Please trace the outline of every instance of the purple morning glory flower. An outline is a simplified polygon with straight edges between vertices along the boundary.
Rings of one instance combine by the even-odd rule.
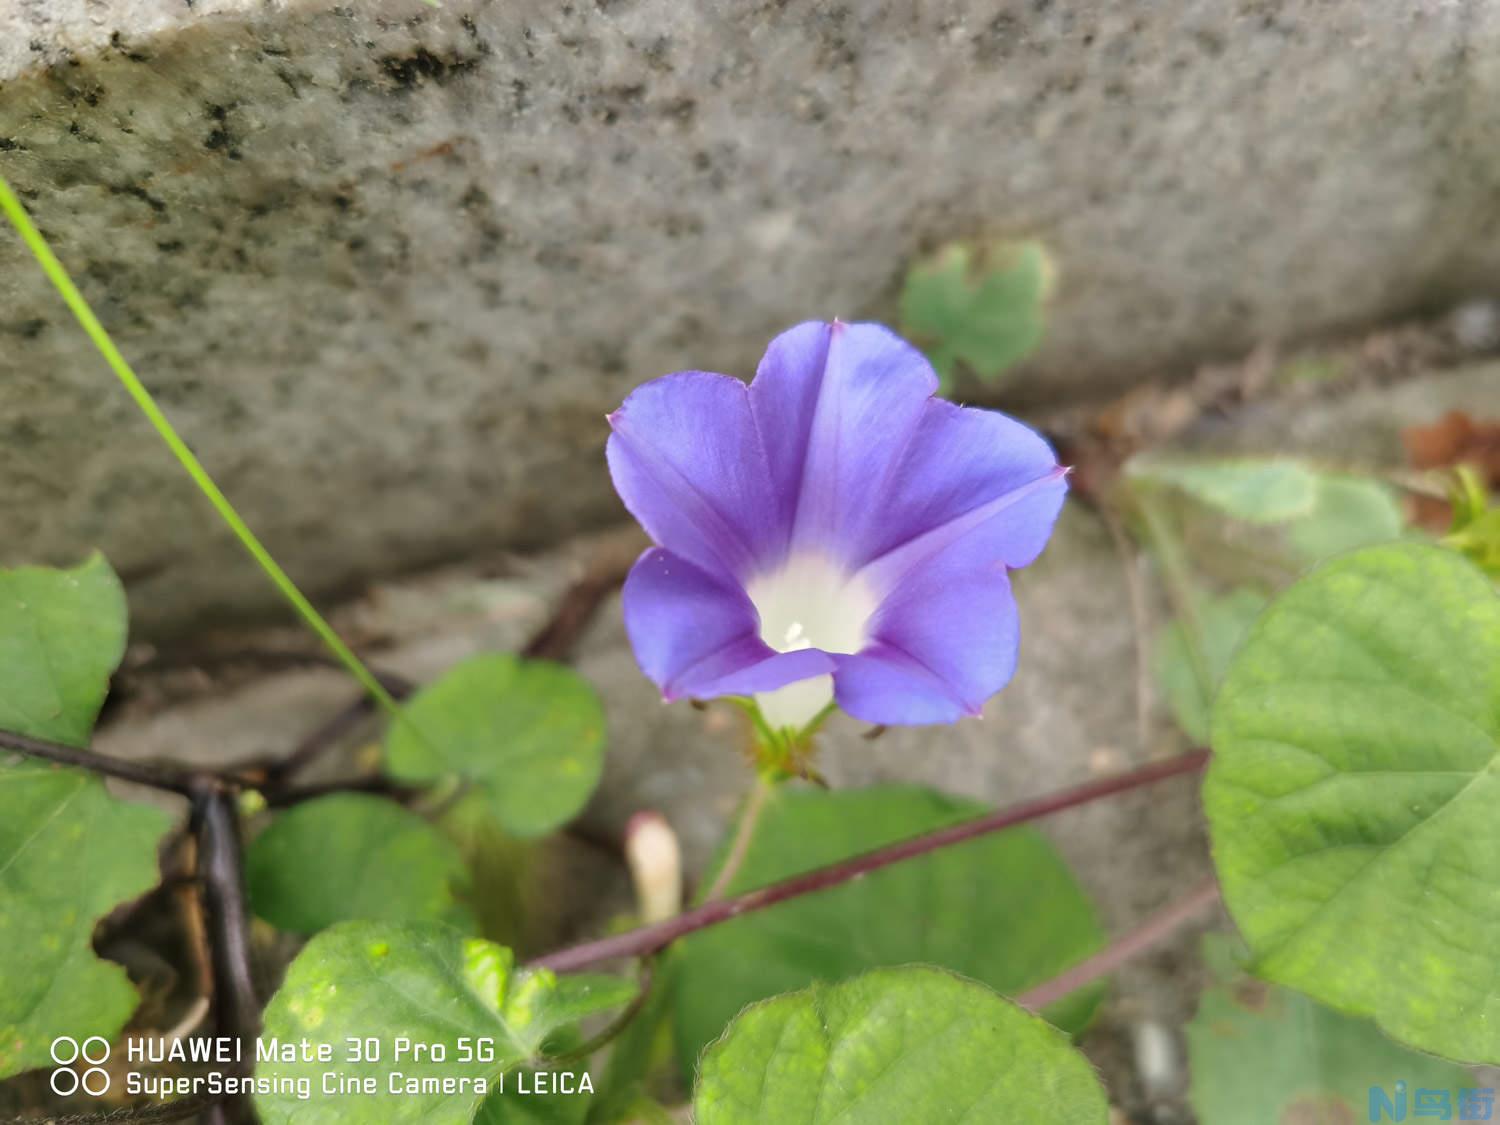
[[[1020,630],[1007,572],[1031,563],[1044,547],[1066,492],[1065,472],[1043,437],[1004,414],[957,406],[934,396],[939,382],[922,354],[880,325],[808,322],[773,340],[752,383],[694,370],[661,377],[636,389],[612,416],[607,456],[616,490],[657,544],[638,559],[623,589],[625,624],[639,664],[667,699],[755,696],[771,727],[800,730],[832,701],[856,718],[879,724],[935,724],[979,714],[985,701],[1009,681],[1016,663]]]

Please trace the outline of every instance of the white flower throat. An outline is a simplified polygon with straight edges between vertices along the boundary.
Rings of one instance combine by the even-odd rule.
[[[830,653],[852,654],[861,650],[868,640],[868,624],[880,602],[868,585],[821,555],[805,554],[792,557],[781,569],[750,581],[746,590],[759,616],[761,640],[779,653],[815,648]],[[756,697],[766,719],[774,727],[801,728],[833,700],[833,677],[823,674]]]

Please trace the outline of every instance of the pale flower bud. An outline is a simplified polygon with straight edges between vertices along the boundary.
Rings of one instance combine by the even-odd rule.
[[[625,856],[632,876],[643,925],[658,922],[675,916],[680,912],[683,892],[681,853],[677,837],[664,817],[657,812],[640,812],[630,818],[625,831]]]

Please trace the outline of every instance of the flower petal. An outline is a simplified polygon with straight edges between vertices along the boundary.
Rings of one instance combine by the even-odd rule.
[[[751,405],[764,442],[790,552],[809,549],[851,564],[864,561],[867,541],[878,535],[883,516],[878,501],[888,491],[906,446],[939,382],[922,353],[880,325],[812,322],[789,330],[771,343],[750,388]]]
[[[669,700],[751,694],[770,691],[801,679],[832,672],[833,658],[815,649],[778,654],[760,639],[758,618],[747,596],[737,586],[662,548],[651,548],[640,557],[627,578],[622,596],[626,629],[640,667]]]
[[[778,509],[772,496],[769,471],[744,384],[730,377],[702,372],[682,372],[654,380],[635,390],[609,419],[613,430],[606,449],[612,479],[625,505],[657,543],[704,568],[742,579],[754,572],[762,552],[777,541]]]
[[[954,722],[966,715],[966,709],[941,680],[908,655],[896,649],[876,644],[855,655],[838,657],[839,668],[834,677],[834,696],[839,708],[854,717],[877,725],[918,725]]]
[[[1045,545],[1067,489],[1065,475],[1047,441],[1022,423],[997,412],[963,407],[934,398],[927,405],[889,494],[881,502],[885,518],[861,576],[880,589],[892,589],[909,573],[963,539],[978,562],[994,560],[1014,569],[1032,563]]]
[[[841,658],[835,682],[839,707],[866,721],[891,725],[943,722],[981,713],[985,701],[1005,686],[1015,671],[1019,645],[1019,618],[1003,562],[978,558],[969,543],[958,543],[905,579],[882,605],[872,626],[872,645],[853,657]]]
[[[841,708],[872,723],[947,723],[979,710],[1014,674],[1020,631],[1006,570],[1032,562],[1044,546],[1067,490],[1065,474],[1044,438],[1004,415],[934,400],[938,380],[921,354],[879,325],[806,323],[773,340],[751,385],[703,372],[683,372],[642,386],[613,417],[607,458],[619,494],[659,545],[639,559],[624,588],[626,626],[639,663],[668,699],[736,694],[779,699],[788,685],[830,684]],[[842,585],[867,592],[858,639],[834,654],[810,647],[780,654],[763,640],[760,615],[747,590],[812,564],[837,570]],[[812,605],[792,607],[788,636],[814,630]]]

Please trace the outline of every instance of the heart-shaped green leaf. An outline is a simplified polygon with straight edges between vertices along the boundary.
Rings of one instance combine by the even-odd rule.
[[[147,891],[157,880],[156,847],[171,821],[161,811],[113,799],[99,780],[81,771],[58,769],[34,760],[0,758],[0,1077],[50,1063],[49,1045],[57,1035],[115,1037],[139,1000],[123,969],[96,957],[90,942],[96,921],[120,903]],[[86,745],[112,673],[125,649],[126,609],[121,584],[101,555],[70,571],[33,568],[0,571],[0,728],[79,746]]]
[[[265,1061],[256,1066],[256,1075],[275,1089],[255,1099],[264,1125],[337,1123],[343,1125],[468,1125],[503,1075],[536,1058],[553,1038],[587,1016],[621,1006],[635,995],[635,985],[623,979],[591,975],[558,977],[547,971],[516,970],[510,950],[438,925],[346,922],[321,931],[300,953],[266,1012],[262,1043],[298,1044],[303,1039],[332,1048],[332,1061]],[[333,1071],[348,1080],[373,1080],[374,1093],[327,1093],[322,1076]],[[295,1083],[308,1080],[312,1096],[299,1098]],[[460,1084],[442,1087],[443,1078]]]
[[[1258,975],[1302,990],[1344,1011],[1373,1017],[1388,1033],[1432,1053],[1469,1061],[1500,1063],[1500,712],[1500,600],[1481,572],[1455,553],[1423,545],[1392,545],[1341,556],[1289,588],[1260,619],[1235,660],[1216,701],[1213,720],[1214,759],[1203,790],[1225,899],[1250,945]]]
[[[981,248],[962,243],[948,245],[910,271],[900,300],[902,332],[923,347],[946,386],[950,383],[955,361],[964,361],[982,380],[991,381],[1032,352],[1040,344],[1044,329],[1044,307],[1053,285],[1055,269],[1043,245],[1033,241],[995,243]]]
[[[159,810],[114,799],[98,779],[79,771],[23,762],[0,767],[0,1077],[50,1064],[49,1045],[57,1035],[115,1037],[137,1005],[138,996],[122,968],[95,956],[91,942],[96,921],[120,903],[144,893],[158,882],[157,846],[172,819]]]
[[[128,615],[122,586],[103,556],[96,554],[73,571],[31,567],[0,571],[0,729],[77,746],[86,746],[112,674],[124,653]]]
[[[1442,542],[1466,555],[1491,577],[1500,578],[1500,508],[1491,507],[1486,483],[1472,466],[1462,465],[1456,468],[1454,478],[1449,490],[1453,516],[1452,525]]]
[[[754,1005],[742,1012],[704,1056],[694,1099],[696,1125],[888,1125],[1023,1122],[1104,1125],[1108,1115],[1106,1099],[1088,1062],[1070,1047],[1064,1034],[978,984],[933,967],[912,966],[874,971],[834,985],[819,985]]]
[[[553,829],[577,813],[593,792],[603,768],[604,710],[592,688],[575,672],[560,665],[490,653],[460,663],[416,695],[393,725],[387,740],[387,758],[392,774],[404,780],[427,781],[454,774],[475,784],[484,793],[502,827],[519,836],[535,836]]]
[[[854,882],[772,907],[695,934],[679,944],[675,965],[676,1034],[680,1064],[689,1077],[700,1052],[744,1005],[821,980],[840,980],[871,968],[923,961],[967,974],[1005,993],[1015,993],[1059,973],[1097,950],[1105,940],[1092,905],[1047,839],[1030,828],[1016,828],[883,869]],[[916,787],[883,786],[839,791],[779,789],[771,795],[730,891],[747,890],[984,813],[985,805]],[[1079,1030],[1089,1019],[1103,991],[1097,986],[1072,995],[1048,1010],[1047,1016],[1067,1030]]]
[[[425,819],[387,800],[364,794],[347,793],[328,796],[301,804],[282,814],[252,841],[246,852],[246,878],[255,913],[281,929],[308,935],[336,922],[357,919],[396,921],[440,920],[471,931],[473,917],[455,900],[454,890],[465,885],[468,876],[458,847]]]

